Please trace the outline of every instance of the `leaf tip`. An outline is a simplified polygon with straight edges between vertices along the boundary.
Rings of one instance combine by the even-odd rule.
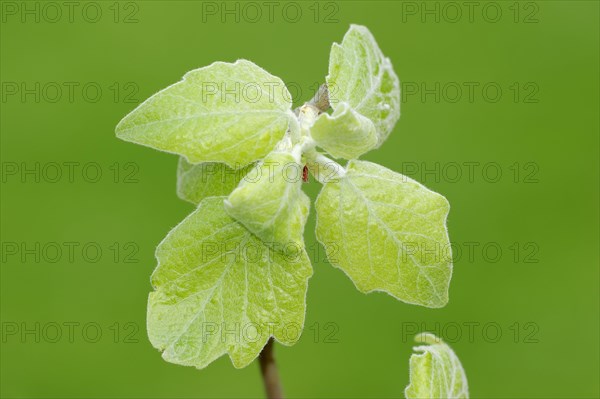
[[[443,340],[432,333],[428,332],[421,332],[414,337],[415,342],[422,344],[430,344],[430,345],[443,343]]]

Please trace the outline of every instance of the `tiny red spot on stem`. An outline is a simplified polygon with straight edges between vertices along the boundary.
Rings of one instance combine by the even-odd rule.
[[[307,165],[304,165],[302,175],[302,181],[305,183],[307,183],[309,178],[308,172],[308,168]]]

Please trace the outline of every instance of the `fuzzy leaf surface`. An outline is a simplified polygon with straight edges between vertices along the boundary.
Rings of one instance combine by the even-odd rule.
[[[430,344],[414,347],[416,353],[410,356],[410,383],[405,390],[406,399],[468,399],[469,395],[466,374],[459,359],[451,348],[440,339],[429,333],[422,333],[414,337],[416,341],[423,344]]]
[[[357,112],[363,115],[372,121],[376,127],[378,139],[377,148],[383,143],[394,127],[400,116],[400,83],[389,58],[384,56],[373,36],[365,26],[351,25],[341,44],[334,43],[330,52],[329,71],[326,79],[329,90],[329,98],[331,106],[335,111],[344,101]]]
[[[272,152],[252,169],[229,196],[225,202],[225,208],[229,215],[237,220],[266,243],[275,245],[287,251],[296,251],[304,246],[303,234],[306,221],[309,211],[310,201],[307,195],[301,190],[302,180],[302,165],[290,153],[278,150]]]
[[[378,140],[375,126],[371,120],[356,112],[346,103],[341,103],[331,115],[326,113],[320,115],[310,129],[311,135],[320,147],[336,158],[353,159],[357,158],[364,153],[374,148],[377,144]]]
[[[312,273],[312,268],[306,251],[301,251],[292,257],[273,250],[226,213],[223,206],[224,197],[208,197],[201,202],[197,209],[172,230],[156,249],[158,265],[152,276],[153,292],[149,294],[147,325],[150,341],[161,353],[165,360],[173,363],[203,368],[224,354],[228,354],[236,368],[245,367],[257,357],[270,336],[285,345],[292,345],[298,340],[304,324],[307,282]]]
[[[116,129],[117,136],[125,140],[184,156],[190,163],[213,162],[223,162],[234,168],[239,168],[266,155],[282,137],[294,115],[291,111],[291,96],[282,81],[251,62],[246,60],[239,60],[234,63],[216,62],[208,66],[188,72],[182,80],[155,94],[122,119]]]
[[[325,184],[316,202],[317,222],[316,234],[319,241],[325,246],[330,263],[345,272],[361,292],[384,291],[404,302],[430,307],[442,307],[447,303],[449,284],[452,272],[452,262],[449,239],[446,227],[446,221],[449,210],[448,201],[441,195],[431,191],[416,181],[374,163],[363,161],[350,161],[344,176]]]
[[[194,165],[189,163],[182,157],[180,157],[177,170],[177,195],[182,199],[197,205],[202,199],[212,196],[220,196],[229,195],[239,183],[251,167],[247,166],[240,169],[234,169],[223,163],[212,162],[202,163]]]

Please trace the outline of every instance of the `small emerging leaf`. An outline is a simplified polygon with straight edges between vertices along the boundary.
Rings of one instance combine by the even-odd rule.
[[[440,339],[429,333],[421,333],[414,338],[417,342],[430,345],[417,346],[414,350],[421,353],[411,355],[410,361],[410,383],[405,390],[406,399],[469,399],[467,378],[464,370],[458,358],[451,348]]]
[[[378,139],[377,148],[386,139],[394,127],[400,116],[400,83],[389,59],[383,55],[370,31],[364,26],[352,25],[340,44],[334,43],[331,50],[329,65],[329,73],[326,79],[329,90],[329,99],[332,107],[335,111],[343,102],[347,102],[355,111],[370,119],[376,127]]]
[[[287,346],[297,342],[303,328],[307,282],[312,273],[310,261],[304,250],[292,257],[271,249],[226,213],[223,206],[224,197],[211,197],[203,200],[196,210],[170,232],[156,250],[158,265],[152,276],[152,284],[155,290],[149,295],[147,323],[149,337],[154,347],[162,351],[163,358],[169,362],[203,368],[227,352],[236,368],[245,367],[257,357],[270,336]]]
[[[240,181],[251,168],[250,166],[244,167],[240,169],[234,169],[223,163],[210,162],[193,165],[189,163],[182,157],[180,157],[177,172],[177,194],[180,198],[196,205],[203,199],[207,197],[229,195],[239,183]]]
[[[287,251],[297,251],[304,246],[303,235],[310,204],[309,197],[301,190],[302,180],[302,167],[292,154],[278,150],[271,153],[254,167],[241,182],[239,186],[231,193],[225,203],[225,207],[228,214],[237,220],[266,243],[275,244]]]
[[[334,112],[330,115],[326,113],[321,114],[310,129],[311,136],[317,143],[322,148],[334,157],[338,158],[353,159],[358,157],[376,146],[378,140],[375,127],[372,121],[355,111],[346,103],[341,103],[336,108]]]
[[[184,156],[190,163],[213,162],[223,162],[234,168],[238,168],[265,156],[283,136],[293,115],[291,111],[291,95],[281,80],[249,61],[240,59],[234,63],[215,62],[209,66],[188,72],[181,81],[157,93],[140,105],[120,122],[116,129],[117,136],[122,139]]]
[[[344,271],[361,292],[384,291],[405,302],[430,307],[442,307],[448,302],[448,291],[452,270],[452,261],[446,221],[449,210],[448,201],[442,196],[428,189],[414,180],[376,164],[364,161],[350,161],[343,176],[324,185],[315,205],[317,213],[317,238],[327,249],[334,247],[335,251],[327,251],[330,263]]]

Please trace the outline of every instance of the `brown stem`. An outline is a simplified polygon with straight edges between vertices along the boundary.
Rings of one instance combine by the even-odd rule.
[[[330,107],[328,88],[327,84],[322,84],[313,98],[309,102],[309,104],[314,106],[320,111],[318,112],[323,112],[327,111]]]
[[[271,337],[259,355],[259,362],[265,388],[266,394],[268,399],[283,399],[283,394],[278,372],[273,353],[274,340]]]

